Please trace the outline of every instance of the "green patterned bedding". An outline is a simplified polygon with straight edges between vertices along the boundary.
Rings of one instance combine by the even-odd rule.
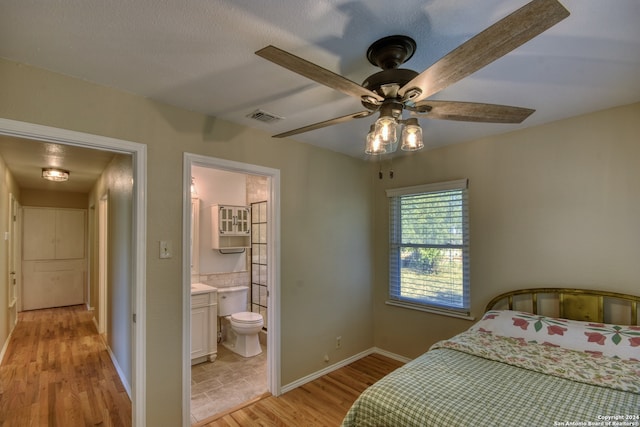
[[[342,427],[387,426],[401,427],[416,426],[510,426],[640,426],[640,361],[624,361],[599,355],[589,356],[582,352],[505,337],[493,336],[472,331],[461,334],[447,341],[437,344],[428,352],[395,371],[367,389],[356,401],[344,419]]]

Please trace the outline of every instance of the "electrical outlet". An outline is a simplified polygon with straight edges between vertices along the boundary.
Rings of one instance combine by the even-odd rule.
[[[339,337],[336,337],[336,347],[337,349],[341,348],[341,336],[337,336]]]

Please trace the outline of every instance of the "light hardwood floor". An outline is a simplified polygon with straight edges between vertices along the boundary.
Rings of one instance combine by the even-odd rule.
[[[4,427],[45,426],[54,427],[101,426],[126,427],[131,426],[131,402],[116,372],[102,339],[98,334],[92,319],[93,315],[82,306],[59,308],[21,312],[0,368],[0,425]]]
[[[244,407],[229,411],[208,422],[198,424],[198,427],[231,427],[274,426],[339,426],[353,402],[368,386],[403,364],[403,363],[378,354],[372,354],[282,395],[278,397],[268,395]]]
[[[92,320],[92,314],[80,306],[22,312],[0,367],[0,427],[40,426],[59,427],[92,426],[131,427],[131,404]],[[231,410],[198,424],[205,427],[298,426],[339,426],[350,406],[364,389],[401,365],[398,361],[376,354],[372,354],[293,390],[278,397],[266,395],[245,406]]]

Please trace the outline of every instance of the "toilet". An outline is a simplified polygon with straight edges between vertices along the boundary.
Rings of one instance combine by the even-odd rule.
[[[222,324],[223,319],[229,319],[230,327],[225,328],[226,336],[222,345],[234,352],[244,357],[254,357],[262,352],[258,335],[264,324],[263,317],[259,313],[247,312],[247,297],[249,288],[246,286],[233,286],[235,287],[218,288],[217,296],[218,302],[218,315]]]

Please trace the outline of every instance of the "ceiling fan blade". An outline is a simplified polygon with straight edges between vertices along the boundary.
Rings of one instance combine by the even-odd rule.
[[[275,138],[282,138],[306,132],[337,124],[343,123],[349,121],[353,119],[361,118],[369,116],[376,111],[360,111],[362,112],[353,113],[348,115],[335,118],[321,122],[316,123],[293,130],[278,134],[273,136]]]
[[[492,123],[520,123],[532,114],[535,110],[525,108],[491,104],[467,102],[447,101],[426,100],[416,104],[416,109],[430,107],[430,109],[426,114],[425,118],[435,119]]]
[[[557,0],[534,0],[486,29],[461,45],[446,55],[402,87],[399,92],[400,96],[404,96],[410,89],[417,88],[422,91],[413,101],[418,101],[429,97],[505,55],[540,34],[562,20],[569,16],[569,12]]]
[[[346,78],[324,68],[271,45],[254,52],[259,56],[301,75],[342,93],[361,99],[365,97],[371,101],[381,101],[384,99],[377,94]]]

